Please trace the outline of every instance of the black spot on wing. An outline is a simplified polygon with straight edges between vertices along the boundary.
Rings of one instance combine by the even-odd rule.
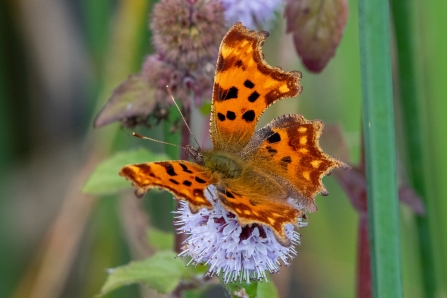
[[[226,118],[225,115],[224,115],[220,113],[217,114],[219,120],[221,121],[225,121]]]
[[[248,99],[250,102],[254,102],[259,98],[260,94],[256,91],[254,91],[248,98]]]
[[[278,151],[275,149],[269,146],[266,146],[266,148],[268,152],[271,156],[275,156],[273,155],[277,154]]]
[[[275,132],[277,133],[275,133],[267,138],[267,141],[270,143],[275,143],[281,141],[281,137],[280,137],[279,133]]]
[[[243,119],[247,122],[252,122],[255,118],[255,112],[252,110],[248,110],[250,111],[246,111],[242,116]]]
[[[195,181],[202,184],[206,183],[206,181],[202,179],[201,178],[196,176],[195,179]]]
[[[174,179],[169,179],[169,181],[177,185],[179,185],[179,182]]]
[[[247,80],[244,82],[244,86],[250,89],[251,89],[255,86],[254,83],[249,80]]]
[[[286,156],[282,158],[281,161],[287,163],[291,163],[292,161],[292,160],[290,156]]]
[[[236,114],[232,111],[227,111],[226,116],[229,120],[235,120],[236,116]]]
[[[235,66],[239,68],[242,68],[243,71],[247,70],[246,69],[245,65],[243,64],[242,60],[238,59],[240,60],[238,60],[235,62],[234,63]],[[235,58],[231,59],[231,61],[235,60],[233,59]]]
[[[183,185],[187,186],[191,186],[192,184],[190,181],[186,180],[184,180],[183,183]]]
[[[226,192],[226,196],[232,199],[234,199],[235,198],[233,194],[231,192],[227,191]]]
[[[174,169],[172,165],[173,164],[167,163],[158,163],[165,168],[168,175],[171,176],[177,176],[177,174]]]
[[[221,93],[220,99],[221,101],[225,100],[234,99],[238,97],[238,90],[237,88],[233,86],[228,90],[222,90]]]
[[[140,171],[141,172],[146,175],[150,176],[150,177],[154,178],[156,177],[152,171],[151,167],[149,165],[145,164],[139,164],[138,167]],[[128,168],[124,168],[123,170],[126,175],[130,177],[134,177],[136,173]]]
[[[189,170],[187,166],[181,163],[178,164],[182,167],[182,168],[184,172],[189,173],[194,173],[190,170]]]

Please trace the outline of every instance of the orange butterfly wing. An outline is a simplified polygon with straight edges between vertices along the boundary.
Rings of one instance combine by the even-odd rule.
[[[328,193],[322,182],[322,178],[326,175],[334,168],[341,168],[346,170],[351,167],[336,159],[331,157],[323,152],[320,147],[318,141],[323,129],[323,122],[318,120],[312,121],[306,120],[303,116],[294,114],[279,116],[263,128],[256,131],[254,137],[242,152],[244,160],[257,162],[260,168],[274,177],[276,181],[283,185],[289,196],[296,199],[307,211],[311,212],[316,211],[315,198],[316,194],[321,193],[326,196]]]
[[[213,178],[211,172],[203,166],[187,161],[180,160],[178,161],[168,161],[156,162],[128,165],[121,169],[120,175],[131,181],[135,188],[135,192],[138,197],[142,196],[153,187],[157,187],[165,189],[173,193],[176,199],[183,199],[188,202],[192,212],[196,212],[203,207],[211,209],[212,205],[205,196],[205,188],[211,184],[216,182]]]
[[[268,33],[263,31],[259,32],[250,31],[240,23],[236,23],[225,36],[221,44],[216,69],[212,102],[212,109],[210,119],[210,134],[215,150],[229,152],[238,154],[250,140],[254,132],[259,118],[266,108],[278,100],[287,97],[293,97],[301,93],[300,79],[302,74],[296,71],[284,72],[278,67],[272,67],[264,61],[261,47]]]
[[[271,228],[275,235],[277,240],[285,246],[289,246],[291,244],[290,239],[287,238],[284,227],[287,224],[297,225],[299,217],[303,217],[304,213],[285,200],[283,201],[278,201],[272,200],[266,197],[254,196],[250,193],[244,194],[235,192],[225,186],[219,185],[217,187],[217,195],[224,208],[237,216],[238,220],[241,225],[251,224],[255,223],[267,226]]]

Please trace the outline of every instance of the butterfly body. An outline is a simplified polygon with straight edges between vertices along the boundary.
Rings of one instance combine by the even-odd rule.
[[[316,211],[315,196],[319,193],[326,195],[327,191],[322,182],[322,177],[326,175],[334,168],[350,169],[344,163],[323,153],[317,142],[324,126],[320,120],[309,121],[300,115],[290,114],[278,117],[262,128],[256,130],[256,125],[262,113],[273,103],[283,98],[297,96],[302,90],[300,84],[301,74],[295,71],[286,72],[277,67],[272,67],[264,61],[261,49],[262,44],[268,34],[264,32],[249,31],[240,23],[236,23],[225,36],[222,42],[217,63],[210,120],[210,135],[214,149],[202,151],[188,146],[184,148],[192,155],[196,162],[182,160],[145,163],[125,166],[119,173],[135,185],[137,195],[142,195],[155,186],[173,192],[175,198],[188,201],[192,213],[204,208],[214,208],[205,194],[209,185],[215,185],[216,192],[212,195],[218,198],[224,208],[235,215],[241,225],[261,224],[270,227],[279,241],[284,245],[290,245],[290,240],[285,236],[285,224],[296,225],[299,217],[304,217],[304,211]]]
[[[217,151],[207,150],[203,152],[203,156],[204,166],[212,172],[216,172],[226,179],[231,178],[235,178],[240,176],[244,168],[243,160],[241,158],[234,154],[222,151]]]

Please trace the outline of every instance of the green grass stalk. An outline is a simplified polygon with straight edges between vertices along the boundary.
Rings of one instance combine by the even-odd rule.
[[[373,297],[402,297],[401,272],[401,258],[396,170],[395,142],[390,47],[389,11],[388,1],[382,0],[375,1],[359,0],[359,30],[363,99],[363,121],[368,199],[368,212],[371,258],[372,282]]]
[[[416,77],[416,73],[414,61],[414,35],[411,6],[413,2],[402,0],[391,1],[391,6],[394,23],[394,27],[397,49],[398,82],[400,97],[399,105],[402,111],[403,123],[403,128],[405,135],[405,143],[404,147],[407,154],[407,159],[405,163],[407,176],[411,185],[424,201],[424,205],[427,206],[427,196],[425,180],[423,149],[423,131],[421,130],[420,115],[420,103],[418,99],[418,81]],[[435,259],[434,258],[432,236],[429,225],[429,213],[427,213],[423,216],[416,215],[417,231],[419,239],[419,247],[423,280],[424,291],[426,297],[434,297],[437,286],[436,281]],[[426,212],[430,212],[427,208]]]

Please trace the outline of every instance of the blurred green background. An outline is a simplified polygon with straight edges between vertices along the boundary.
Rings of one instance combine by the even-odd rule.
[[[59,1],[55,0],[7,0],[0,3],[0,297],[91,297],[98,293],[107,276],[106,269],[118,266],[141,257],[129,218],[133,214],[125,199],[133,200],[132,195],[121,198],[115,196],[93,197],[83,195],[80,189],[95,165],[117,151],[142,146],[160,152],[163,147],[136,139],[116,124],[97,130],[92,130],[92,119],[106,101],[114,88],[131,73],[137,73],[146,54],[151,53],[150,36],[147,24],[152,1],[134,0]],[[447,73],[446,2],[442,0],[413,3],[411,13],[413,20],[409,29],[413,35],[417,84],[417,95],[420,109],[424,167],[422,176],[427,190],[426,207],[433,250],[437,283],[436,297],[447,297],[447,220],[444,214],[447,210],[447,137]],[[357,1],[349,1],[349,15],[344,35],[334,58],[321,74],[307,73],[295,53],[291,36],[284,34],[285,25],[282,19],[275,22],[263,49],[268,63],[285,69],[303,71],[303,92],[298,99],[287,99],[276,104],[262,117],[260,125],[281,114],[293,112],[301,113],[308,119],[321,119],[328,124],[339,123],[350,149],[350,162],[353,166],[359,162],[361,130],[361,85],[358,34]],[[356,284],[357,214],[332,176],[323,179],[330,193],[329,197],[317,196],[318,212],[309,215],[309,225],[301,230],[302,245],[297,248],[299,254],[290,267],[282,268],[275,280],[282,297],[354,297]],[[424,297],[416,221],[411,210],[401,205],[401,220],[403,283],[405,297]],[[144,202],[152,225],[172,231],[170,209],[173,205],[169,195],[158,194],[153,200]],[[407,148],[396,86],[396,135],[398,147],[398,170],[405,181]],[[130,285],[111,293],[107,297],[151,297],[157,295],[150,290]],[[192,125],[198,136],[201,132],[199,122]],[[393,58],[397,55],[393,41]],[[158,135],[152,130],[145,135]]]

